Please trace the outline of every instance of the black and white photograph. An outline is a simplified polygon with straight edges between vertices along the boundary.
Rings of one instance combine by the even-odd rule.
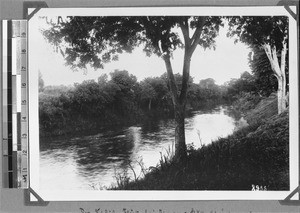
[[[40,196],[49,199],[76,199],[86,193],[100,194],[100,199],[139,200],[145,195],[145,199],[229,199],[264,199],[272,199],[286,196],[297,187],[298,177],[298,159],[298,123],[293,121],[298,115],[298,81],[296,65],[296,47],[292,43],[296,37],[296,20],[283,8],[217,8],[194,7],[174,8],[153,7],[149,8],[89,8],[41,9],[29,20],[29,79],[30,121],[31,184]],[[64,191],[69,193],[63,198]]]

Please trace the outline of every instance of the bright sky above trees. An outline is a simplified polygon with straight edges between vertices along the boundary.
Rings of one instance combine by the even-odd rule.
[[[108,73],[118,69],[122,70],[125,69],[137,77],[138,81],[140,81],[147,77],[162,75],[165,71],[165,66],[163,60],[154,55],[148,58],[140,47],[131,54],[124,53],[120,56],[118,61],[113,62],[106,64],[103,70],[99,69],[98,70],[90,69],[84,71],[80,70],[75,72],[65,65],[65,61],[60,53],[56,53],[51,45],[47,43],[40,32],[40,28],[45,26],[45,20],[34,17],[30,23],[30,37],[31,41],[29,45],[31,55],[30,56],[34,63],[30,66],[34,69],[39,70],[46,85],[73,85],[74,82],[82,82],[83,80],[96,79],[103,73]],[[250,71],[248,64],[248,59],[249,50],[246,45],[239,43],[235,44],[233,39],[226,37],[227,29],[225,25],[225,28],[221,28],[219,36],[216,39],[216,50],[205,50],[199,46],[192,57],[190,77],[194,77],[194,82],[197,83],[202,79],[211,78],[215,79],[217,84],[222,84],[232,78],[237,78],[245,71]],[[183,50],[179,49],[175,51],[172,62],[174,73],[181,73],[182,69],[182,64]]]

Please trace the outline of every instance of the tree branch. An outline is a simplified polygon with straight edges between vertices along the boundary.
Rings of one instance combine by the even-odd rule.
[[[280,67],[279,67],[277,55],[276,48],[274,45],[272,49],[270,45],[271,44],[263,44],[262,46],[265,51],[266,54],[270,62],[272,70],[273,70],[274,74],[277,78],[280,78],[281,74],[280,73]]]
[[[191,57],[186,53],[185,52],[184,59],[182,79],[182,86],[180,94],[180,99],[179,99],[182,104],[186,99],[188,87],[188,83],[190,75],[190,63]]]
[[[270,62],[273,60],[271,52],[271,48],[269,44],[263,44],[262,46]]]
[[[180,93],[179,101],[182,103],[185,101],[186,101],[187,92],[188,88],[188,82],[190,75],[190,65],[191,57],[196,48],[200,41],[200,37],[204,24],[205,17],[199,17],[198,24],[198,25],[191,39],[184,37],[185,39],[185,43],[189,43],[185,47],[184,61],[183,68],[182,81],[182,85]],[[183,34],[185,34],[185,28],[182,27]],[[187,30],[188,32],[188,27]]]
[[[162,57],[165,63],[167,71],[168,77],[168,82],[170,87],[170,91],[172,95],[172,100],[174,105],[174,107],[177,102],[178,96],[177,91],[178,93],[178,91],[175,79],[173,72],[169,54],[164,54]]]
[[[192,37],[191,42],[191,48],[189,52],[190,56],[192,55],[200,41],[200,38],[202,30],[204,25],[205,19],[205,17],[199,17],[199,22],[197,27]]]
[[[276,47],[275,45],[271,48],[271,52],[273,56],[272,55],[274,65],[273,63],[273,65],[275,69],[274,71],[280,76],[281,76],[283,75],[279,72],[281,71],[279,66],[279,62],[278,60]]]
[[[281,71],[284,75],[285,73],[286,57],[287,49],[287,45],[286,40],[287,36],[285,36],[282,42],[283,47],[281,51]]]
[[[189,27],[187,22],[185,23],[186,20],[183,20],[179,25],[183,34],[184,39],[186,47],[190,48],[191,42],[189,35]]]

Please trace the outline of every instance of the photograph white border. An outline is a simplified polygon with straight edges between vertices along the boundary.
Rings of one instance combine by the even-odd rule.
[[[289,101],[290,112],[289,116],[290,132],[289,160],[290,172],[290,191],[189,191],[110,191],[60,190],[51,190],[51,183],[49,183],[49,190],[39,190],[39,134],[38,101],[38,72],[29,70],[34,61],[30,57],[31,50],[29,49],[29,69],[28,78],[29,92],[28,96],[29,104],[29,178],[30,186],[44,201],[136,201],[147,200],[151,201],[158,200],[164,201],[173,200],[282,200],[288,196],[299,184],[299,121],[298,108],[299,110],[298,77],[298,72],[297,49],[298,45],[297,34],[297,25],[296,21],[287,11],[283,6],[260,6],[256,7],[134,7],[88,8],[42,8],[35,16],[41,15],[46,16],[59,16],[63,15],[78,16],[128,16],[163,15],[176,16],[180,15],[195,16],[234,16],[238,15],[245,16],[289,16],[289,80],[290,84]],[[29,26],[29,47],[31,42],[30,37],[30,31],[31,27],[29,19],[28,28]],[[296,7],[292,6],[290,7],[296,14]],[[293,199],[299,199],[297,194]]]

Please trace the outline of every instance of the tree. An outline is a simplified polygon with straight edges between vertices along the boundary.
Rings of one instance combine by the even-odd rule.
[[[136,100],[135,93],[137,85],[137,79],[135,75],[129,74],[129,72],[125,70],[114,70],[116,71],[110,73],[111,78],[110,82],[116,85],[119,89],[116,94],[115,97],[115,103],[116,103],[114,108],[123,116],[124,116],[128,113],[132,113],[136,111],[135,98]]]
[[[176,125],[175,130],[175,160],[179,162],[184,162],[187,156],[186,149],[184,124],[185,114],[185,110],[191,59],[194,52],[198,45],[207,48],[214,47],[214,38],[217,36],[219,28],[222,22],[220,17],[214,17],[158,16],[122,16],[115,17],[109,16],[107,17],[69,17],[57,19],[65,21],[52,22],[52,26],[49,30],[44,30],[43,34],[49,42],[59,48],[66,60],[67,64],[74,68],[85,68],[87,64],[95,68],[103,68],[104,64],[118,59],[119,54],[126,52],[132,52],[134,48],[143,45],[143,49],[147,56],[154,54],[162,58],[165,63],[168,79],[168,83],[171,94],[174,107],[175,121]],[[178,88],[175,79],[171,62],[172,53],[178,48],[183,48],[184,52],[181,88]],[[179,29],[182,33],[181,37],[174,28]]]
[[[246,71],[241,74],[239,79],[236,81],[234,86],[236,87],[238,91],[243,92],[252,92],[257,93],[256,85],[254,76],[249,73],[249,72]]]
[[[38,91],[41,92],[45,91],[44,90],[44,81],[42,77],[42,75],[39,69],[38,78],[38,83],[39,87]]]
[[[103,74],[99,77],[98,78],[98,84],[102,86],[105,86],[107,84],[108,80],[108,75],[107,74]]]
[[[216,87],[217,85],[215,84],[215,80],[211,78],[206,78],[208,79],[204,79],[200,80],[199,85],[200,87],[205,88],[207,89]]]
[[[276,76],[278,84],[278,88],[277,92],[278,96],[278,115],[285,110],[287,106],[286,81],[286,61],[288,38],[288,18],[284,16],[257,16],[255,17],[230,17],[229,20],[230,31],[228,34],[229,36],[233,36],[237,35],[240,41],[245,43],[249,45],[252,49],[258,48],[263,49],[269,61],[274,75]]]
[[[137,79],[135,75],[129,74],[129,72],[125,70],[115,70],[115,71],[110,73],[112,82],[117,84],[123,92],[127,92],[131,91],[134,87],[137,81]]]
[[[273,73],[272,69],[270,65],[270,62],[263,48],[252,48],[252,53],[249,57],[249,65],[250,67],[255,80],[255,84],[257,89],[258,94],[262,96],[268,96],[272,93],[277,91],[278,86],[277,79]],[[287,80],[286,85],[288,85],[288,71],[286,68],[286,74]]]
[[[152,86],[152,85],[145,81],[144,81],[140,83],[141,89],[141,99],[143,100],[147,100],[148,102],[148,109],[151,110],[151,105],[152,101],[156,96],[157,95],[153,87]]]

